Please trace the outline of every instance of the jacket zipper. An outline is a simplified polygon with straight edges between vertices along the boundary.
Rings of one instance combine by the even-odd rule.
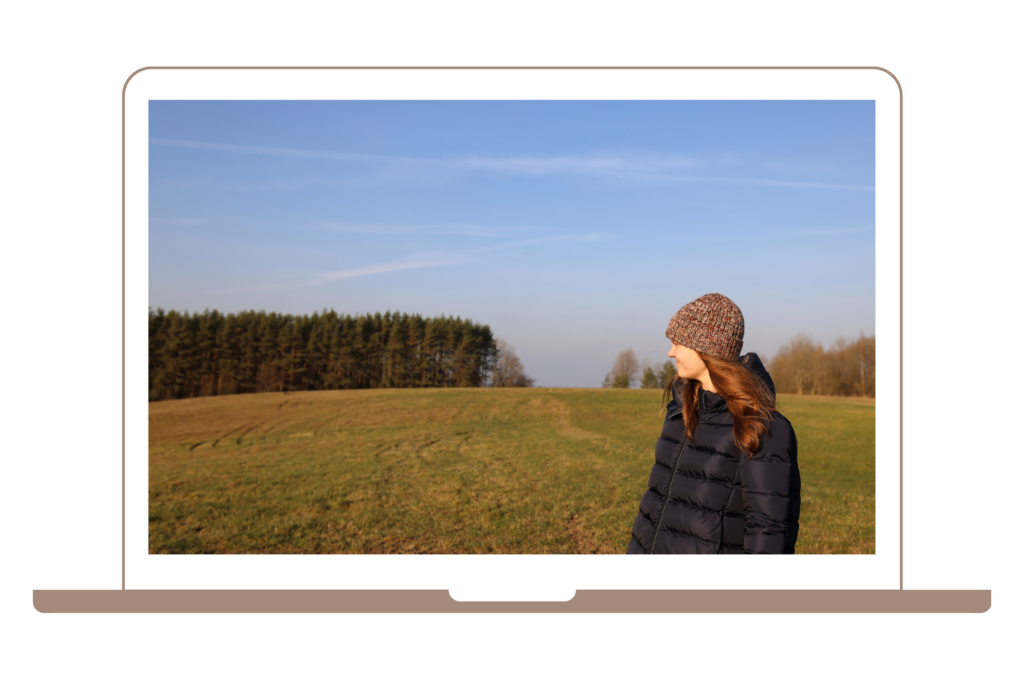
[[[678,462],[681,457],[683,451],[688,440],[684,437],[684,441],[680,448],[674,461],[672,473],[667,489],[662,511],[659,517],[648,554],[653,554],[657,537],[668,505],[671,493],[671,488],[678,469]]]

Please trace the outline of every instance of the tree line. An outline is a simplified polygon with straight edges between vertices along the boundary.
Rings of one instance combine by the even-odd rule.
[[[603,380],[602,388],[630,388],[639,381],[639,388],[663,388],[678,373],[674,364],[670,359],[656,370],[652,368],[649,361],[645,358],[642,364],[637,360],[635,352],[630,348],[619,352],[610,371]]]
[[[455,317],[427,317],[396,312],[350,315],[330,311],[301,315],[246,311],[224,315],[215,310],[189,314],[159,309],[149,311],[149,401],[257,392],[402,387],[532,386],[510,346],[503,352],[488,326]]]
[[[767,368],[778,393],[875,397],[875,337],[861,335],[851,342],[841,337],[827,350],[808,336],[800,334],[782,346],[773,358],[761,357]],[[602,388],[663,388],[676,374],[675,364],[669,360],[656,370],[645,360],[642,365],[631,348],[619,353],[602,384]]]
[[[778,392],[783,393],[875,397],[875,336],[861,336],[851,341],[839,337],[827,350],[807,335],[800,334],[783,346],[767,365]]]

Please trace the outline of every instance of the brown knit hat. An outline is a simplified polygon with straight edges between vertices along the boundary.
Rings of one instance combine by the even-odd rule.
[[[742,347],[744,331],[744,321],[741,311],[729,298],[717,293],[711,293],[700,297],[682,307],[669,322],[666,335],[673,342],[712,357],[729,360],[737,359]]]

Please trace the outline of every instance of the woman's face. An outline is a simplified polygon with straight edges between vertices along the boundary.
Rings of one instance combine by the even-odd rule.
[[[707,371],[706,366],[695,351],[687,347],[673,343],[670,350],[667,355],[675,360],[678,376],[683,379],[697,380],[707,377]]]

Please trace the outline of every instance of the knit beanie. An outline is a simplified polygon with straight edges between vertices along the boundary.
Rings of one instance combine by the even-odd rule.
[[[728,360],[736,360],[742,347],[744,331],[744,321],[741,311],[729,298],[717,293],[711,293],[700,297],[682,307],[669,322],[666,335],[671,341],[711,357]]]

